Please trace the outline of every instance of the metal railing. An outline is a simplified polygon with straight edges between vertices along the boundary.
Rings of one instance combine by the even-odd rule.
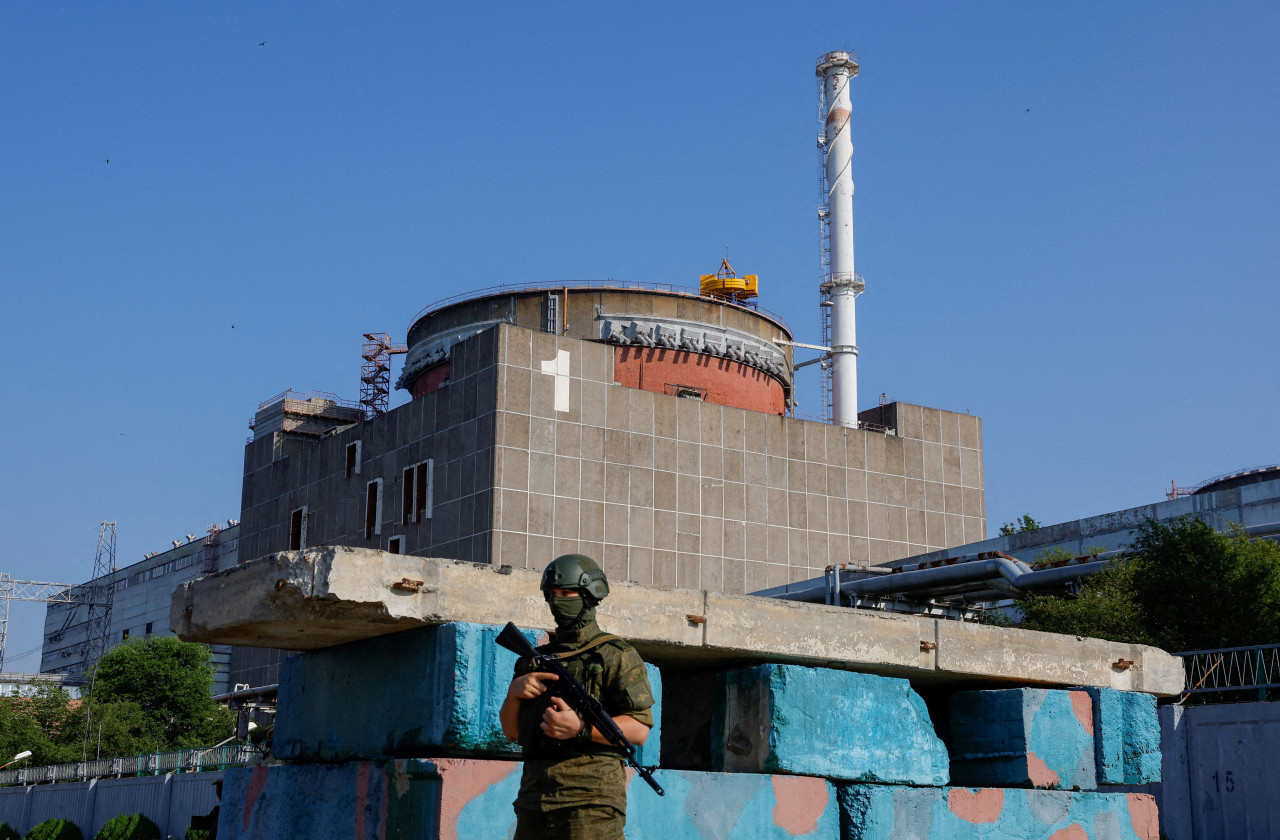
[[[1280,688],[1280,644],[1184,652],[1175,654],[1183,659],[1187,688],[1183,692],[1185,696],[1202,693],[1256,690],[1260,700],[1265,700],[1267,689]]]
[[[697,298],[703,297],[698,291],[687,286],[660,283],[576,280],[575,281],[496,285],[450,296],[429,304],[417,313],[410,321],[410,329],[425,316],[435,311],[457,303],[496,295],[535,291],[558,291],[566,289],[657,291]],[[714,299],[719,302],[745,309],[770,319],[786,330],[789,335],[793,334],[786,322],[781,316],[754,303],[728,301],[721,299]]]
[[[76,781],[110,777],[160,775],[172,772],[196,772],[204,770],[219,770],[229,766],[242,766],[262,753],[250,745],[229,745],[221,747],[163,752],[137,756],[6,770],[0,771],[0,786]]]

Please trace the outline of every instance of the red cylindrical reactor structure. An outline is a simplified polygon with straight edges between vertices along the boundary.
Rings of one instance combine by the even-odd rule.
[[[624,386],[774,414],[785,414],[792,395],[791,331],[780,318],[750,305],[666,288],[578,285],[513,289],[487,293],[430,308],[410,326],[405,367],[398,384],[416,397],[432,392],[448,380],[451,346],[500,322],[614,346],[614,380]]]

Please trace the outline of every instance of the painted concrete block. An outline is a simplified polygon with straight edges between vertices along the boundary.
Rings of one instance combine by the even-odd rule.
[[[898,840],[904,838],[939,840],[1159,840],[1157,807],[1151,795],[1137,794],[990,788],[912,788],[871,785],[841,785],[838,796],[846,832],[841,840]]]
[[[960,692],[952,696],[950,707],[952,781],[964,785],[1092,790],[1097,788],[1094,745],[1094,718],[1091,698],[1084,690],[1018,689]]]
[[[338,764],[280,765],[229,770],[224,788],[218,835],[225,840],[265,840],[283,837],[371,840],[506,840],[514,835],[515,815],[512,805],[518,790],[522,765],[517,762],[462,759],[395,760]],[[668,795],[659,797],[633,773],[629,778],[627,840],[840,840],[840,818],[835,786],[824,779],[780,776],[662,771],[657,774]]]
[[[1099,784],[1138,785],[1161,782],[1161,730],[1154,696],[1135,692],[1124,692],[1106,688],[1084,687],[1092,700],[1095,738],[1095,762]]]
[[[939,786],[948,782],[948,758],[944,745],[936,735],[927,708],[906,680],[838,670],[772,664],[725,672],[717,680],[717,699],[713,709],[711,754],[713,769],[735,772],[813,775],[839,780]]]
[[[495,643],[500,627],[465,623],[450,623],[303,653],[287,660],[281,665],[279,699],[273,751],[282,760],[325,761],[438,754],[518,758],[519,746],[509,743],[501,730],[498,714],[514,669],[516,656]],[[657,764],[660,744],[661,680],[657,668],[647,665],[655,699],[655,726],[639,755],[643,764]],[[545,634],[525,631],[534,644],[547,640]]]

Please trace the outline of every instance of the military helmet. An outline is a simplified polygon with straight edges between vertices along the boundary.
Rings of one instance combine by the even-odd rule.
[[[544,571],[541,582],[541,590],[545,593],[550,590],[558,588],[579,590],[595,602],[602,600],[609,594],[609,588],[606,575],[592,558],[581,554],[567,554],[557,558],[548,565]]]

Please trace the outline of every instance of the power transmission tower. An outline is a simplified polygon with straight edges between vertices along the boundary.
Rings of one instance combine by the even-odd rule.
[[[3,669],[10,601],[19,601],[50,603],[68,603],[73,604],[92,603],[94,593],[81,587],[77,588],[74,584],[46,582],[14,579],[7,573],[0,572],[0,673]]]
[[[116,548],[117,522],[101,522],[91,581],[97,582],[89,609],[84,666],[89,670],[90,678],[84,700],[86,712],[82,756],[82,760],[87,760],[87,747],[92,729],[93,708],[92,703],[97,664],[106,652],[109,641],[111,611],[116,581],[104,579],[116,571]]]
[[[109,641],[110,622],[115,586],[115,582],[102,579],[116,571],[116,552],[117,522],[101,522],[91,582],[96,582],[91,597],[86,635],[86,647],[83,661],[87,669],[95,664],[106,652]]]

